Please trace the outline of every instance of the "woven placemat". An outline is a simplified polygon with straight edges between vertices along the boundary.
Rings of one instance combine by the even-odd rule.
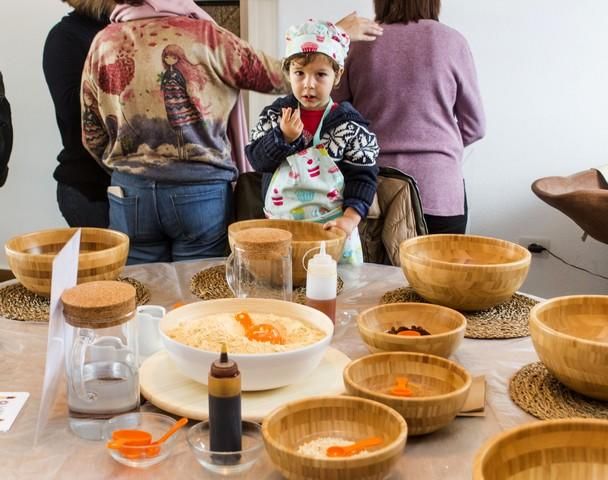
[[[204,300],[220,299],[225,298],[233,298],[234,296],[226,281],[225,274],[225,265],[221,264],[206,269],[199,272],[192,277],[190,285],[191,293]],[[305,287],[298,287],[293,290],[293,295],[292,300],[297,303],[304,304],[306,300],[306,291]],[[340,293],[343,287],[343,281],[338,275],[337,286],[337,292]]]
[[[21,283],[14,283],[0,288],[0,316],[13,320],[24,321],[29,321],[48,322],[50,307],[50,299],[36,294],[29,291]],[[137,305],[143,305],[149,302],[150,298],[150,293],[148,288],[141,282],[131,277],[125,277],[118,280],[131,284],[136,290],[136,299]]]
[[[465,338],[482,339],[503,339],[524,337],[529,335],[528,319],[530,310],[539,302],[526,296],[516,293],[509,301],[488,309],[472,312],[461,312],[467,319],[467,327],[465,333]],[[382,297],[380,303],[416,302],[429,303],[421,297],[410,286],[386,292]]]
[[[512,377],[509,387],[509,393],[513,401],[522,409],[528,413],[540,419],[558,419],[574,417],[608,419],[608,402],[603,402],[586,397],[573,391],[558,381],[540,361],[525,366]]]

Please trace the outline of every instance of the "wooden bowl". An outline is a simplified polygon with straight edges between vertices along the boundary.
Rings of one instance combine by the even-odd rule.
[[[471,386],[472,378],[464,368],[453,362],[440,357],[421,353],[393,352],[391,353],[379,353],[363,357],[348,364],[343,373],[344,382],[348,393],[357,396],[378,401],[392,408],[401,414],[407,423],[409,436],[426,434],[437,430],[449,424],[463,406]],[[387,393],[396,383],[396,377],[407,377],[410,387],[419,395],[410,397],[400,397]]]
[[[51,284],[52,263],[55,256],[75,233],[78,228],[58,228],[28,233],[11,238],[5,245],[5,251],[10,268],[17,279],[29,290],[34,293],[45,296],[50,296]],[[120,232],[107,229],[95,228],[82,228],[78,269],[78,284],[96,280],[116,280],[123,269],[126,262],[129,248],[129,240],[128,236]]]
[[[504,432],[489,440],[477,453],[473,468],[473,480],[597,480],[608,479],[608,421],[591,419],[564,419],[529,423]]]
[[[371,352],[388,351],[400,351],[432,354],[447,358],[454,352],[464,337],[466,326],[466,319],[461,313],[449,308],[431,304],[419,303],[395,303],[375,306],[364,311],[357,317],[357,325],[361,336]],[[410,328],[414,324],[427,330],[432,335],[413,337],[385,333],[392,327],[406,326]]]
[[[584,395],[600,400],[608,401],[608,296],[592,295],[579,295],[554,298],[538,304],[531,310],[529,320],[531,337],[538,356],[552,374],[561,382],[570,388]]]
[[[236,222],[229,225],[228,230],[229,243],[231,248],[234,243],[234,234],[241,230],[251,228],[276,228],[289,231],[292,235],[292,277],[294,286],[304,286],[306,281],[306,271],[303,265],[318,251],[321,241],[325,241],[327,253],[331,255],[337,262],[340,258],[343,250],[346,235],[341,229],[335,228],[324,230],[322,224],[311,222],[273,219],[260,219]]]
[[[285,404],[272,412],[264,419],[262,430],[265,447],[272,461],[282,475],[291,480],[379,480],[384,479],[401,456],[406,442],[407,432],[406,422],[394,411],[378,402],[347,396],[324,396],[310,398]],[[331,437],[354,441],[371,436],[378,436],[384,439],[384,444],[369,450],[366,456],[338,458],[319,458],[298,453],[298,449],[302,444],[324,437]]]
[[[468,235],[428,235],[411,238],[401,243],[400,248],[401,266],[408,281],[418,294],[430,302],[465,311],[486,309],[509,300],[522,284],[527,276],[532,254],[525,248],[507,241],[488,237]]]

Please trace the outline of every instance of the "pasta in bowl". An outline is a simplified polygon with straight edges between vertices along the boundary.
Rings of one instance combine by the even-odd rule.
[[[296,383],[311,373],[320,363],[333,335],[333,323],[325,314],[309,307],[279,300],[263,299],[222,299],[194,303],[176,309],[167,314],[160,322],[161,337],[164,345],[179,371],[196,382],[207,384],[207,376],[211,363],[218,358],[222,342],[226,343],[230,357],[238,363],[241,374],[243,391],[266,390]]]

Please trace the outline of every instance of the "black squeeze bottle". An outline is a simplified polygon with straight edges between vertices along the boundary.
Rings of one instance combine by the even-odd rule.
[[[214,452],[237,452],[241,450],[242,429],[241,410],[241,379],[237,364],[228,358],[226,346],[223,343],[220,358],[212,363],[209,373],[208,380],[210,448]],[[215,464],[231,464],[238,463],[240,459],[240,454],[233,455],[213,455],[213,459]]]

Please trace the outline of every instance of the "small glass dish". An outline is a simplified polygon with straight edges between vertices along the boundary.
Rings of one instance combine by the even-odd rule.
[[[210,443],[209,422],[205,421],[197,424],[190,428],[187,434],[187,441],[197,460],[203,467],[209,471],[222,476],[241,475],[250,470],[263,453],[264,447],[260,425],[256,423],[247,421],[242,421],[242,447],[240,451],[236,452],[214,452],[210,450]]]
[[[134,412],[113,417],[106,422],[103,428],[103,438],[106,443],[112,439],[112,434],[115,430],[130,429],[146,431],[151,434],[153,442],[161,437],[176,423],[175,419],[163,414],[148,412]],[[113,459],[122,464],[137,468],[146,468],[165,460],[170,454],[172,450],[182,436],[182,432],[178,431],[158,447],[142,446],[129,446],[124,449],[114,449],[106,448]]]

